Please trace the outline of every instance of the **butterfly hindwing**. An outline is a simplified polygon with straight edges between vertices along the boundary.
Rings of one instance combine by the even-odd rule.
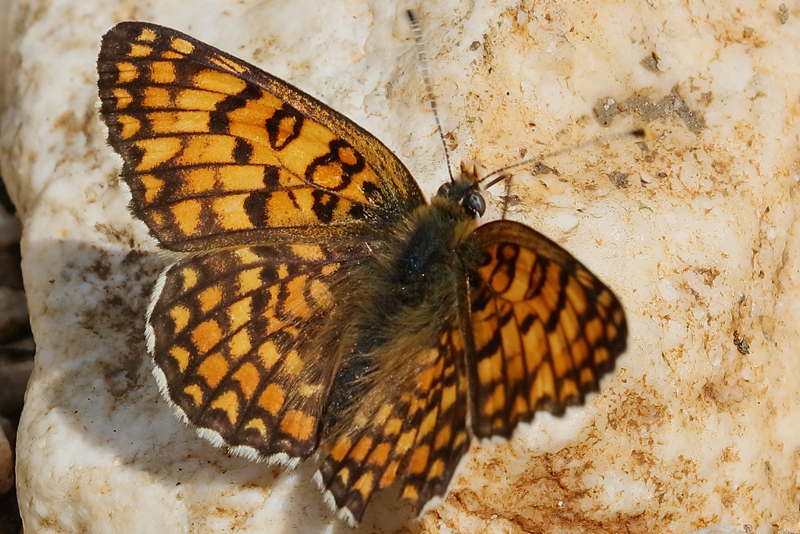
[[[147,224],[153,236],[168,250],[193,251],[263,242],[320,241],[346,237],[369,228],[368,223],[392,220],[425,202],[421,192],[406,168],[382,143],[349,120],[303,92],[249,64],[175,30],[140,22],[123,22],[111,29],[103,38],[98,64],[101,113],[109,128],[109,142],[124,159],[122,175],[132,190],[132,211]]]
[[[474,344],[469,368],[471,381],[472,430],[479,437],[499,435],[508,437],[519,422],[529,422],[539,408],[561,414],[567,405],[583,403],[586,393],[598,390],[599,378],[614,367],[616,357],[625,351],[627,328],[624,312],[616,296],[585,267],[558,245],[525,225],[509,221],[495,221],[479,227],[476,233],[484,251],[484,257],[475,274],[471,291],[471,319],[468,325]]]
[[[287,461],[308,456],[317,445],[317,429],[331,371],[316,356],[316,347],[311,342],[334,305],[335,281],[343,270],[343,262],[358,256],[352,249],[340,250],[312,244],[294,244],[230,249],[182,259],[165,271],[157,285],[148,319],[148,344],[163,391],[193,425],[213,441],[220,441],[230,447],[241,447],[244,454]]]
[[[360,521],[365,508],[375,491],[399,484],[401,498],[410,501],[419,512],[430,499],[444,494],[460,460],[469,447],[470,438],[466,425],[467,401],[467,381],[460,369],[464,347],[459,330],[447,330],[442,334],[433,348],[423,351],[413,357],[417,371],[408,383],[380,388],[385,401],[378,403],[365,403],[353,420],[354,425],[335,439],[326,450],[316,478],[332,507],[341,510],[340,514],[351,523]]]
[[[416,385],[420,392],[428,391],[427,400],[417,432],[412,450],[407,457],[400,497],[411,502],[419,513],[431,499],[444,495],[459,463],[469,446],[470,439],[467,427],[468,387],[467,377],[461,369],[464,357],[464,345],[461,332],[456,329],[448,329],[442,335],[436,348],[437,358],[432,365],[417,376]]]

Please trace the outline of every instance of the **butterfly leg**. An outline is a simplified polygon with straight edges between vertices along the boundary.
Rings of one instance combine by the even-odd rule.
[[[504,194],[502,198],[501,219],[505,220],[511,204],[512,199],[511,194],[511,187],[512,183],[513,175],[508,175],[504,181]]]

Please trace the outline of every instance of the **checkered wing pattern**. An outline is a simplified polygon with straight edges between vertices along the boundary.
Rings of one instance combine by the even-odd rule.
[[[287,242],[333,240],[370,227],[369,223],[391,220],[425,202],[423,195],[405,167],[383,144],[360,127],[303,92],[249,64],[175,30],[140,22],[121,22],[103,37],[98,63],[101,113],[109,129],[109,142],[124,160],[122,175],[132,190],[132,211],[149,226],[150,232],[166,248],[179,251],[194,251],[265,242]]]
[[[160,384],[166,395],[199,431],[218,445],[224,444],[248,456],[265,458],[290,465],[307,456],[316,448],[319,422],[329,381],[331,360],[318,358],[318,346],[309,344],[334,305],[334,287],[346,261],[358,256],[353,250],[337,250],[313,244],[245,247],[185,258],[167,269],[157,285],[147,324],[148,343]]]
[[[418,371],[407,384],[392,388],[381,387],[382,402],[364,402],[361,409],[354,418],[354,425],[341,433],[327,450],[316,478],[331,506],[340,509],[340,514],[352,524],[360,520],[369,501],[375,491],[399,483],[402,498],[411,502],[420,510],[431,498],[443,495],[460,460],[469,447],[470,438],[466,426],[467,404],[467,382],[465,374],[459,370],[464,360],[463,338],[458,330],[447,330],[441,334],[435,347],[416,354],[414,364]]]
[[[624,312],[616,296],[592,273],[561,247],[525,225],[509,221],[495,221],[479,227],[476,233],[485,252],[481,264],[475,273],[471,293],[471,319],[466,327],[471,333],[471,346],[469,362],[472,430],[479,438],[497,435],[509,437],[518,423],[532,420],[536,411],[542,409],[561,415],[567,405],[584,403],[585,394],[597,390],[600,377],[613,369],[617,357],[625,350],[627,329]]]

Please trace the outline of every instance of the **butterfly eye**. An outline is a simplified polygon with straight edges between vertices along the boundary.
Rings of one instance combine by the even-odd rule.
[[[485,202],[481,194],[477,191],[472,191],[467,194],[463,202],[463,205],[466,210],[475,216],[478,217],[483,215],[485,211]]]

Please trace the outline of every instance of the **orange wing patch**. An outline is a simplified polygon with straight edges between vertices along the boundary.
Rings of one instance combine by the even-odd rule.
[[[472,289],[472,319],[469,328],[473,335],[474,351],[470,372],[473,413],[472,430],[479,436],[501,435],[508,437],[519,422],[531,420],[538,409],[545,409],[560,415],[568,405],[583,403],[586,393],[597,390],[600,377],[614,367],[615,358],[625,350],[627,328],[623,310],[615,295],[582,265],[559,246],[524,225],[508,221],[497,221],[480,227],[476,233],[485,250],[484,260],[477,270],[478,285]]]
[[[376,406],[366,404],[353,420],[362,422],[326,442],[327,453],[315,478],[331,507],[341,509],[340,515],[352,524],[361,520],[365,509],[374,492],[399,483],[402,498],[412,501],[419,511],[432,498],[444,494],[461,458],[468,448],[470,440],[466,425],[467,399],[467,380],[457,369],[464,357],[464,345],[459,331],[445,331],[435,347],[416,356],[420,370],[406,387],[397,386],[395,397],[386,396],[384,402]]]
[[[143,220],[163,246],[172,250],[189,251],[256,243],[318,240],[322,236],[336,238],[353,231],[352,225],[391,219],[425,202],[409,172],[385,146],[350,121],[290,85],[216,49],[173,30],[145,23],[120,23],[104,36],[98,61],[101,112],[109,128],[109,142],[124,159],[122,175],[132,190],[132,211]]]
[[[311,338],[334,303],[330,288],[342,270],[342,262],[358,256],[353,250],[333,250],[319,245],[295,244],[233,249],[181,260],[165,271],[158,285],[148,320],[148,343],[165,393],[190,421],[211,437],[255,455],[285,460],[307,457],[317,445],[317,431],[325,388],[321,386],[326,371],[318,365],[309,365],[305,340]]]

